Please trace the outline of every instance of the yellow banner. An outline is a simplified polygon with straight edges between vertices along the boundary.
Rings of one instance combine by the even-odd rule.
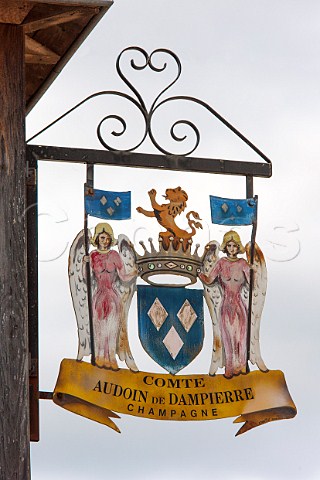
[[[120,418],[115,412],[159,420],[193,421],[198,420],[209,420],[239,416],[234,423],[245,422],[237,433],[238,435],[267,422],[294,417],[297,412],[288,390],[283,373],[279,371],[270,371],[265,373],[257,371],[227,379],[222,375],[211,376],[207,375],[176,375],[141,372],[134,373],[126,369],[115,371],[102,369],[85,362],[68,359],[64,359],[61,363],[59,375],[54,392],[54,402],[60,406],[73,412],[106,425],[119,432],[121,432],[111,418]]]

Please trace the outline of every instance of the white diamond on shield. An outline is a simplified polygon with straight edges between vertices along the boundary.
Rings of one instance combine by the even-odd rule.
[[[107,200],[105,196],[102,196],[100,199],[101,204],[104,206],[107,202]]]
[[[148,315],[154,325],[158,331],[159,331],[161,327],[165,321],[168,315],[167,311],[165,309],[158,298],[156,298],[153,303],[148,312]]]
[[[178,317],[181,323],[188,333],[197,318],[197,314],[196,313],[191,305],[187,299],[184,303],[177,314]]]
[[[163,342],[171,356],[174,360],[175,360],[183,345],[184,344],[182,340],[173,325],[163,340]]]

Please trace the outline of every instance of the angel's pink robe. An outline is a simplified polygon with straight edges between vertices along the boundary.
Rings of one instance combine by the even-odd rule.
[[[228,257],[222,257],[216,264],[212,270],[208,275],[201,274],[200,276],[206,284],[212,284],[217,278],[223,290],[223,299],[221,309],[221,333],[225,356],[225,373],[226,377],[230,377],[246,371],[247,351],[248,311],[247,306],[244,302],[241,295],[241,291],[245,283],[249,282],[250,274],[250,268],[247,262],[242,258],[233,261],[228,259]]]
[[[104,359],[104,365],[113,368],[117,368],[116,356],[117,341],[119,330],[119,326],[121,311],[121,300],[115,286],[118,275],[123,282],[128,280],[132,277],[126,274],[122,261],[118,253],[113,250],[111,250],[106,253],[101,253],[98,251],[93,251],[90,255],[90,262],[97,284],[93,297],[92,303],[95,353],[96,359]]]

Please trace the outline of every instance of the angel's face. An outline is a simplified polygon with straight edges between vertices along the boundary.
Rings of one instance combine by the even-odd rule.
[[[239,251],[239,246],[233,241],[229,241],[226,245],[226,247],[227,255],[232,258],[235,258],[237,255]]]
[[[108,233],[102,232],[104,233],[99,234],[98,241],[98,245],[100,250],[106,250],[110,248],[111,242],[111,237]]]

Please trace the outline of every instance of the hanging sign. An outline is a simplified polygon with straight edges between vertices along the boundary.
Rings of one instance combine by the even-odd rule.
[[[277,370],[270,371],[261,356],[259,336],[260,325],[267,287],[267,273],[264,255],[255,241],[257,210],[257,197],[249,199],[229,199],[210,196],[212,223],[234,226],[252,225],[251,241],[244,246],[238,230],[231,229],[221,238],[210,242],[199,251],[200,246],[193,247],[193,238],[203,226],[199,213],[187,209],[188,195],[180,186],[165,190],[165,203],[158,203],[156,189],[149,190],[150,208],[137,207],[136,211],[162,227],[157,243],[149,238],[150,249],[142,241],[143,254],[137,252],[129,238],[123,234],[115,236],[113,225],[103,222],[97,224],[92,235],[87,227],[78,234],[71,246],[69,260],[69,277],[71,294],[77,321],[79,342],[77,359],[63,359],[54,393],[54,402],[66,409],[119,430],[114,420],[119,413],[160,420],[194,421],[237,417],[234,422],[243,424],[237,434],[243,433],[255,427],[271,421],[295,417],[296,409],[288,391],[283,373]],[[122,209],[117,219],[131,218],[130,192],[107,192],[93,190],[85,195],[85,214],[107,219],[105,206],[121,198]],[[136,362],[131,351],[128,332],[129,311],[131,318],[137,318],[141,346],[153,360],[167,372],[161,374],[145,371]],[[201,352],[205,334],[203,298],[207,305],[212,325],[212,351],[208,359],[208,371],[188,375],[182,372]],[[190,228],[183,230],[176,223],[176,216],[184,214]],[[130,312],[133,295],[137,295],[138,312]],[[90,355],[91,363],[83,360]],[[194,288],[196,283],[202,287]]]
[[[258,199],[253,194],[253,180],[254,176],[271,177],[271,160],[205,101],[186,95],[168,95],[168,91],[178,80],[181,74],[181,61],[171,50],[159,48],[148,54],[142,47],[128,47],[121,52],[116,63],[117,72],[129,91],[103,90],[87,97],[53,122],[50,126],[93,99],[102,96],[116,96],[128,101],[141,116],[144,129],[131,147],[124,150],[115,148],[113,141],[127,132],[127,121],[120,115],[107,113],[97,125],[97,138],[105,150],[76,151],[58,148],[58,157],[87,162],[87,179],[84,192],[84,228],[73,241],[69,256],[69,282],[78,328],[79,341],[77,359],[63,359],[54,393],[55,403],[71,411],[119,430],[114,420],[123,414],[160,420],[193,421],[236,417],[235,422],[243,423],[238,434],[271,421],[295,417],[296,408],[291,398],[282,372],[269,370],[260,352],[260,326],[267,288],[267,272],[265,258],[256,242]],[[203,224],[200,214],[188,206],[188,194],[181,186],[166,189],[162,202],[155,188],[151,188],[143,206],[134,206],[141,221],[159,223],[159,239],[148,239],[150,246],[140,242],[143,250],[137,249],[115,221],[131,219],[131,193],[94,189],[94,164],[235,175],[246,177],[246,198],[222,198],[212,194],[209,200],[212,224],[226,227],[224,235],[214,233],[215,239],[203,246],[192,243]],[[172,152],[158,143],[153,120],[166,105],[180,105],[179,101],[202,108],[242,141],[264,161],[258,162],[190,157],[200,144],[200,131],[192,121],[185,119],[176,120],[169,129],[172,141],[183,152]],[[151,74],[162,74],[170,64],[175,66],[173,75],[149,106],[122,68],[125,58],[130,59],[129,66],[137,73],[149,69]],[[128,331],[129,312],[131,321],[137,321],[141,347],[162,370],[161,374],[143,370],[132,353]],[[205,371],[185,376],[184,371],[200,355],[208,327],[204,327],[204,311],[210,314],[212,343]],[[154,155],[137,152],[147,137],[160,154]],[[88,229],[88,215],[101,219],[92,232]],[[47,148],[33,146],[33,153],[54,157]],[[243,226],[251,230],[250,242],[243,242]],[[119,126],[108,135],[107,125],[110,119]],[[180,215],[188,227],[180,228],[176,220]],[[131,307],[133,296],[137,297],[137,312]],[[189,130],[191,140],[181,133],[180,128]]]

